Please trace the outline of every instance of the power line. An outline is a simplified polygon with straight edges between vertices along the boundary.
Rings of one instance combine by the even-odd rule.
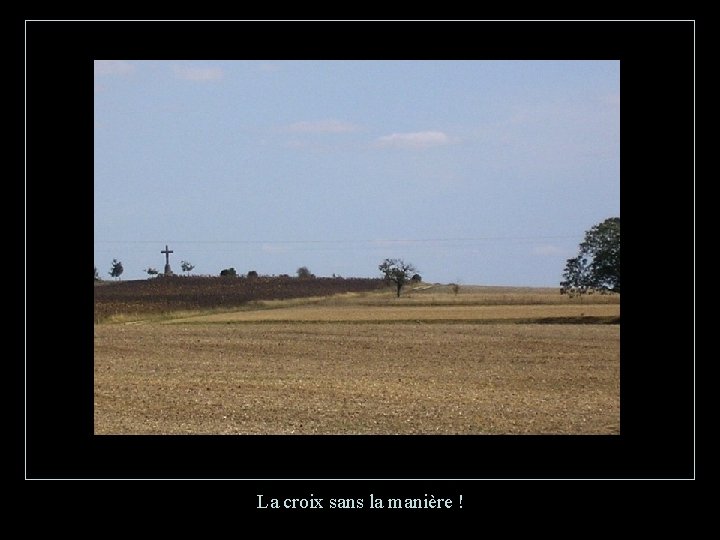
[[[166,243],[179,244],[370,244],[380,247],[390,244],[411,244],[447,242],[503,241],[530,241],[560,239],[576,239],[578,235],[562,235],[557,236],[493,237],[438,238],[414,239],[386,239],[364,240],[93,240],[97,244],[162,244]]]

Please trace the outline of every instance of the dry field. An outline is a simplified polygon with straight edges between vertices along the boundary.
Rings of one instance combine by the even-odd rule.
[[[414,292],[398,300],[387,292],[350,294],[332,297],[257,303],[235,311],[145,319],[95,325],[95,434],[619,434],[619,324],[601,324],[620,317],[619,296],[567,300],[556,291],[485,290],[464,287],[457,296],[442,288]],[[538,324],[569,319],[597,324]]]
[[[538,321],[549,322],[554,319],[575,319],[580,320],[584,317],[613,319],[618,317],[618,305],[599,305],[570,306],[560,305],[516,305],[504,306],[462,305],[452,306],[446,305],[430,306],[408,305],[388,306],[335,306],[313,305],[274,308],[230,313],[219,313],[174,319],[169,323],[205,323],[260,322],[343,322],[354,323],[369,322],[373,323],[392,322],[507,322]]]

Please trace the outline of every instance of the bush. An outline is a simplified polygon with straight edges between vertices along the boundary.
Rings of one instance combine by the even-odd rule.
[[[220,276],[227,277],[237,277],[237,273],[235,269],[232,267],[230,268],[221,270],[220,275]]]
[[[252,279],[258,278],[258,272],[254,270],[252,270],[247,273],[247,278]]]

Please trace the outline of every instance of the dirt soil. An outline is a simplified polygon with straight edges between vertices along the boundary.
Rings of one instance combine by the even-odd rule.
[[[616,324],[467,324],[461,321],[424,323],[421,316],[414,322],[394,321],[390,324],[370,321],[344,322],[269,321],[226,323],[191,322],[178,323],[106,324],[95,325],[95,434],[619,434],[620,326]]]

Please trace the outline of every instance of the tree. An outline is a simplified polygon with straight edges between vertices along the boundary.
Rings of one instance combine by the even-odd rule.
[[[159,271],[158,270],[151,267],[144,270],[149,276],[158,275],[159,273]]]
[[[620,293],[620,217],[612,217],[586,231],[585,240],[580,244],[581,254],[586,254],[591,259],[590,270],[592,277],[592,286],[598,288],[607,288]]]
[[[97,267],[94,267],[94,281],[101,281],[101,279],[99,276],[98,272]]]
[[[247,273],[247,278],[252,279],[258,278],[258,274],[257,271],[253,270],[252,270]]]
[[[583,242],[579,246],[579,252],[577,257],[567,260],[565,271],[563,275],[564,279],[560,286],[580,288],[583,293],[589,287],[598,288],[605,288],[620,292],[620,217],[612,217],[594,226],[586,232]]]
[[[384,274],[386,280],[391,283],[395,284],[397,291],[397,297],[400,297],[401,289],[410,278],[408,278],[418,270],[410,263],[406,263],[400,259],[385,259],[378,267],[380,271]]]
[[[121,262],[116,260],[117,259],[113,259],[112,264],[111,270],[109,271],[109,275],[112,277],[116,277],[119,279],[124,270]]]
[[[181,264],[181,268],[183,272],[187,272],[189,274],[190,271],[194,269],[194,265],[187,261],[182,261]]]
[[[298,278],[305,279],[313,277],[309,269],[305,266],[298,268],[296,272],[298,277]]]
[[[587,258],[581,255],[567,260],[565,270],[563,274],[564,280],[560,283],[564,289],[573,290],[581,295],[586,293],[588,289],[593,285],[592,276],[590,270],[590,265]]]
[[[230,268],[221,270],[220,275],[220,276],[229,277],[237,277],[237,273],[233,266]]]

